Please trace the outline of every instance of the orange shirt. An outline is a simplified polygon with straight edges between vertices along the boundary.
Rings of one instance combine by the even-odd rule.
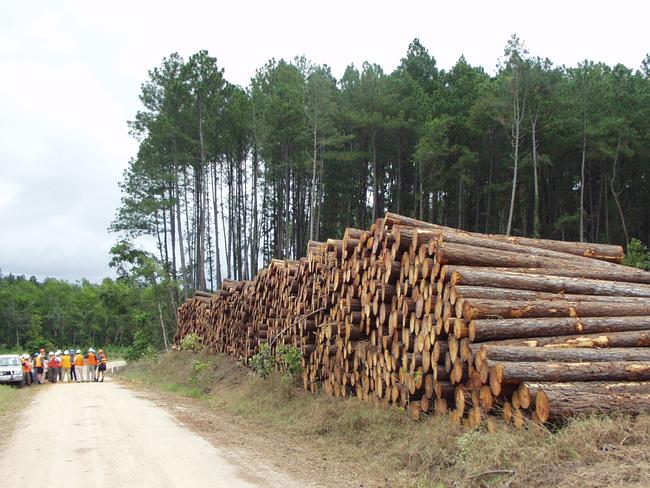
[[[83,366],[84,364],[84,360],[83,355],[79,354],[76,354],[74,358],[74,362],[75,366]]]
[[[23,372],[28,373],[32,371],[32,367],[30,361],[28,360],[23,360],[22,365]]]

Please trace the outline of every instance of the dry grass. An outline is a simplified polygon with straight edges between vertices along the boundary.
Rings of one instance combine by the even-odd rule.
[[[145,361],[127,368],[123,374],[128,379],[176,394],[200,399],[213,409],[243,418],[253,426],[281,433],[300,443],[301,447],[331,463],[346,463],[354,469],[354,479],[363,481],[362,486],[417,486],[422,488],[452,486],[520,487],[539,486],[650,486],[650,416],[628,417],[591,417],[571,420],[564,426],[551,431],[532,424],[519,431],[502,424],[496,433],[488,433],[486,429],[463,431],[444,418],[433,416],[415,424],[400,410],[393,408],[384,410],[354,399],[339,400],[320,395],[314,396],[276,377],[262,380],[228,358],[173,353],[155,361]]]

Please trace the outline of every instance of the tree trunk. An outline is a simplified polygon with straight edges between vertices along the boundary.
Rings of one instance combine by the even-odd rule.
[[[525,381],[538,382],[565,382],[588,381],[610,381],[614,380],[637,381],[650,379],[650,362],[623,361],[601,362],[562,363],[554,362],[506,362],[487,360],[488,367],[493,371],[498,364],[502,370],[500,384],[517,384]]]
[[[197,215],[198,219],[196,260],[197,270],[197,280],[196,287],[201,290],[206,290],[205,265],[205,210],[203,186],[205,182],[204,177],[207,156],[204,142],[203,131],[203,119],[200,115],[199,124],[200,160],[200,164],[196,171],[196,189]]]
[[[317,164],[317,130],[318,114],[317,105],[315,102],[314,113],[313,135],[312,162],[312,177],[310,193],[311,200],[310,211],[310,221],[309,240],[315,240],[315,221],[314,217],[316,213],[316,186]]]
[[[635,304],[644,304],[649,302],[650,298],[640,297],[624,297],[616,295],[594,295],[574,294],[543,292],[538,291],[490,287],[460,285],[450,287],[449,300],[453,306],[459,299],[471,299],[473,298],[495,300],[526,300],[533,301],[537,300],[544,301],[549,301],[553,300],[560,301],[582,301],[613,302]]]
[[[624,234],[626,245],[629,244],[629,237],[627,229],[623,211],[620,201],[619,197],[623,190],[623,188],[617,192],[615,191],[614,187],[617,171],[617,166],[621,142],[620,136],[619,137],[615,154],[613,165],[612,176],[610,180],[610,187],[621,221],[622,229]]]
[[[547,336],[557,336],[631,331],[650,330],[650,317],[644,316],[626,316],[622,317],[586,317],[582,318],[564,317],[523,318],[505,319],[478,319],[470,321],[468,334],[471,342],[479,342],[519,338]]]
[[[586,147],[587,142],[586,135],[586,114],[583,121],[583,140],[582,149],[581,172],[581,178],[580,201],[580,227],[579,231],[580,235],[579,238],[580,242],[584,242],[584,200],[585,178]]]
[[[494,317],[509,318],[556,317],[612,317],[650,315],[650,299],[643,303],[593,302],[575,302],[555,300],[547,301],[522,301],[475,299],[465,299],[456,303],[456,317],[462,316],[467,321],[474,319]]]
[[[518,76],[516,76],[516,90],[514,98],[511,137],[514,152],[513,157],[514,166],[513,171],[513,176],[508,220],[506,233],[507,237],[511,234],[515,201],[516,190],[518,174],[519,150],[521,139],[520,133],[522,120],[525,113],[525,98],[520,101],[519,84]]]
[[[537,138],[537,131],[538,111],[537,111],[531,121],[532,151],[533,166],[534,186],[534,201],[533,224],[533,238],[540,238],[540,218],[539,213],[540,201],[538,177]]]
[[[372,154],[373,162],[372,160],[373,174],[373,209],[372,218],[374,222],[377,219],[379,214],[378,210],[379,204],[379,198],[378,167],[376,153],[376,133],[373,128],[371,139],[372,149]]]
[[[188,288],[189,288],[188,284],[187,269],[185,263],[185,255],[183,239],[183,235],[181,217],[180,195],[178,183],[178,173],[175,171],[175,178],[174,182],[176,191],[176,213],[177,225],[179,240],[179,250],[181,265],[181,270],[184,300],[187,301],[189,294]]]
[[[582,334],[566,336],[536,337],[503,340],[486,342],[485,345],[501,345],[516,346],[539,347],[551,347],[555,348],[562,347],[606,348],[609,347],[650,347],[650,330],[640,330],[638,331],[631,331],[589,334]]]
[[[524,386],[535,403],[535,411],[539,419],[543,422],[550,420],[558,421],[578,415],[605,414],[614,413],[633,414],[650,411],[650,382],[600,382],[542,383],[524,382]]]
[[[488,286],[499,288],[513,288],[548,292],[580,294],[585,295],[615,295],[635,297],[650,297],[650,286],[645,284],[574,277],[546,275],[543,269],[538,271],[539,274],[530,274],[502,271],[497,272],[493,269],[487,268],[473,268],[469,266],[458,266],[453,268],[450,281],[453,286],[458,285]],[[634,279],[635,275],[631,274],[629,282]],[[650,277],[643,277],[647,281]]]
[[[480,361],[487,359],[500,362],[567,362],[571,363],[590,362],[633,361],[639,361],[650,362],[650,348],[641,347],[635,348],[600,348],[596,349],[586,348],[554,348],[515,346],[492,346],[482,346],[478,355]]]

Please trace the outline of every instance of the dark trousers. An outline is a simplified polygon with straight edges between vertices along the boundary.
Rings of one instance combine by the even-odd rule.
[[[74,381],[76,381],[76,375],[74,363],[71,368],[71,379]]]

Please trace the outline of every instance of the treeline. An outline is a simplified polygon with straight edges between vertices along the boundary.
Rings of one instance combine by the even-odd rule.
[[[416,38],[396,69],[388,74],[377,64],[350,65],[338,81],[329,68],[298,57],[294,61],[272,60],[259,69],[245,89],[228,82],[216,59],[203,50],[185,60],[173,53],[150,71],[140,95],[143,107],[129,124],[140,145],[137,156],[132,160],[122,182],[123,200],[111,229],[131,239],[143,235],[155,237],[166,279],[179,281],[186,296],[191,289],[216,289],[223,278],[248,279],[271,257],[296,258],[304,254],[307,242],[341,235],[345,227],[366,228],[387,210],[472,231],[626,244],[633,237],[650,240],[650,55],[638,69],[586,61],[575,67],[554,66],[548,59],[532,56],[514,35],[509,41],[494,76],[460,58],[450,70],[442,70]]]
[[[33,352],[44,346],[48,350],[72,347],[100,347],[108,345],[125,347],[132,357],[140,356],[149,347],[160,349],[169,345],[165,338],[172,338],[175,331],[175,306],[170,297],[173,292],[173,285],[148,279],[144,281],[133,273],[127,276],[122,265],[118,271],[119,278],[115,280],[106,277],[101,284],[93,284],[86,280],[76,283],[50,278],[40,281],[33,277],[0,274],[0,350],[17,350]],[[117,260],[114,254],[113,263]]]

